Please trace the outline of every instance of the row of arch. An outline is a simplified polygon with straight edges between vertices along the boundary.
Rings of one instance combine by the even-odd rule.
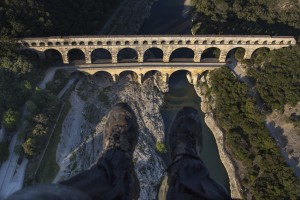
[[[167,62],[194,62],[195,54],[193,50],[189,48],[183,47],[174,50],[170,55]],[[103,48],[99,48],[91,51],[91,63],[112,63],[113,57],[109,50]],[[138,62],[138,53],[135,49],[129,48],[125,48],[120,50],[117,54],[117,63],[128,62]],[[164,62],[164,51],[158,48],[154,47],[145,51],[143,55],[143,62]],[[219,62],[221,51],[220,49],[215,47],[211,47],[200,53],[201,58],[200,62]],[[69,64],[82,64],[86,63],[86,55],[81,49],[75,48],[68,51],[67,55]],[[54,60],[59,62],[63,62],[63,58],[62,54],[58,50],[52,49],[47,49],[45,53],[46,58]],[[229,51],[226,55],[226,59],[230,58],[231,55],[238,49],[242,51],[244,57],[246,51],[243,47],[238,47]],[[269,49],[264,47],[262,48]]]
[[[100,77],[99,76],[108,80],[111,82],[116,82],[121,80],[128,79],[132,81],[135,81],[141,84],[145,82],[148,78],[155,77],[156,79],[160,79],[164,82],[167,83],[178,73],[183,73],[186,75],[187,81],[191,84],[197,84],[197,81],[205,74],[210,70],[206,70],[200,73],[193,73],[190,71],[186,69],[178,69],[168,74],[164,74],[158,70],[150,70],[146,72],[143,74],[138,74],[134,71],[130,70],[125,70],[121,72],[118,74],[111,74],[110,72],[106,71],[99,71],[92,75],[92,76],[96,77]],[[83,71],[76,71],[71,74],[73,74],[83,76],[89,76],[91,75]],[[127,76],[130,75],[130,77]]]
[[[274,45],[285,45],[283,44],[291,45],[292,41],[291,40],[287,41],[283,40],[274,40],[270,41],[266,40],[263,41],[259,40],[254,41],[246,40],[248,41],[238,40],[239,41],[229,40],[230,41],[223,40],[219,41],[215,40],[197,40],[193,41],[189,40],[172,40],[168,41],[164,40],[157,41],[159,40],[147,41],[148,40],[140,41],[136,40],[132,41],[126,40],[128,41],[98,41],[94,42],[92,41],[86,42],[82,41],[76,42],[77,41],[69,42],[68,41],[62,42],[30,42],[32,43],[25,42],[21,44],[21,43],[18,45],[22,45],[26,47],[31,47],[29,46],[36,47],[42,47],[49,46],[47,47],[56,46],[84,46],[89,45],[87,46],[100,45],[105,45],[109,46],[114,45],[164,45],[172,45],[176,44],[185,45],[213,44],[211,45],[218,44],[222,44],[220,45],[226,44],[233,45],[231,44],[236,44],[251,45],[249,44],[260,45],[260,44],[267,45],[269,44]]]

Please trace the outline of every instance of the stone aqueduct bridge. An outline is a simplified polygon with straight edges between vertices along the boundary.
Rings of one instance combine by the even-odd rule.
[[[190,79],[192,83],[196,83],[197,77],[201,72],[216,68],[200,62],[202,54],[205,50],[212,48],[217,48],[220,50],[219,61],[219,65],[225,62],[227,56],[231,50],[242,47],[245,51],[244,59],[249,59],[255,51],[260,48],[267,48],[271,50],[289,46],[296,44],[295,38],[291,37],[252,36],[195,36],[189,35],[167,36],[162,35],[158,36],[130,35],[132,36],[78,36],[58,37],[36,38],[24,38],[18,41],[22,49],[29,49],[37,51],[40,56],[44,58],[44,52],[48,50],[55,50],[60,53],[64,64],[70,64],[69,52],[75,49],[82,51],[87,65],[92,63],[92,57],[93,51],[100,49],[109,52],[111,59],[111,65],[106,67],[97,68],[94,65],[86,68],[77,69],[88,72],[93,74],[97,71],[105,71],[112,74],[113,78],[123,71],[130,70],[136,72],[140,81],[147,67],[144,67],[145,63],[144,56],[147,50],[152,49],[160,49],[163,55],[161,65],[152,66],[152,70],[160,71],[166,80],[170,73],[182,69],[190,71]],[[192,50],[194,54],[193,61],[193,66],[187,67],[183,67],[179,65],[173,67],[169,64],[171,56],[174,51],[182,48]],[[135,65],[124,67],[124,63],[118,65],[118,53],[124,49],[133,49],[136,53],[139,66]]]

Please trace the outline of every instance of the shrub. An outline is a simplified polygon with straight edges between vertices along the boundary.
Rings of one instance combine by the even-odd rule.
[[[165,154],[167,151],[164,143],[160,141],[157,141],[156,144],[156,151],[161,154]]]
[[[37,142],[36,140],[32,138],[28,138],[23,144],[23,146],[22,144],[25,153],[27,157],[30,157],[35,155],[38,154],[38,149]]]
[[[11,109],[9,109],[9,110],[5,112],[3,119],[3,124],[6,130],[10,132],[12,132],[16,130],[18,124],[19,116],[20,115],[19,112],[14,111]]]

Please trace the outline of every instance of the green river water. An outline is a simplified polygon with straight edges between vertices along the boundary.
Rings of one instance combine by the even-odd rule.
[[[202,135],[203,143],[201,157],[205,163],[210,173],[211,177],[225,187],[229,192],[229,180],[228,175],[220,159],[215,139],[212,132],[210,130],[206,125],[204,121],[204,114],[202,113],[200,108],[201,100],[198,96],[193,86],[188,81],[186,77],[186,71],[178,71],[171,75],[169,79],[169,92],[165,96],[165,102],[161,112],[164,121],[166,132],[167,133],[170,125],[178,110],[185,106],[195,107],[199,111],[202,124]],[[189,18],[183,16],[184,0],[159,0],[152,6],[151,14],[142,27],[140,34],[190,34],[190,22]],[[169,163],[169,158],[165,158],[168,165]],[[168,133],[166,135],[166,141],[168,141]]]

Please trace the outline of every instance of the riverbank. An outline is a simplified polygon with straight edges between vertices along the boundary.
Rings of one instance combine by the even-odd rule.
[[[240,192],[241,188],[237,174],[233,163],[230,156],[227,152],[225,148],[224,139],[224,135],[222,131],[218,126],[215,119],[213,114],[212,111],[214,107],[214,102],[213,97],[208,98],[207,96],[206,98],[206,91],[209,89],[210,85],[209,80],[209,76],[203,76],[200,81],[199,85],[195,86],[195,90],[200,98],[201,98],[201,109],[204,114],[205,114],[205,118],[204,119],[206,124],[212,132],[215,138],[217,145],[220,157],[221,160],[228,174],[229,178],[230,185],[231,197],[235,199],[240,199],[242,198]]]

